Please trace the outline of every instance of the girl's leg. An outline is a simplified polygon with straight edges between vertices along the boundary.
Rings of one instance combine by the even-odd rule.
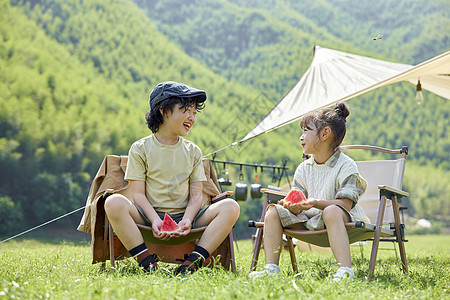
[[[278,265],[281,251],[282,239],[282,234],[283,228],[277,211],[275,207],[271,206],[267,211],[264,220],[265,225],[264,228],[264,246],[265,260],[266,264],[274,264]]]
[[[280,220],[277,210],[273,205],[267,210],[264,221],[265,224],[264,229],[264,246],[265,258],[266,264],[274,264],[278,265],[281,252],[282,242],[282,237],[283,227]],[[300,223],[285,227],[291,229],[305,229],[304,224]]]
[[[282,239],[283,227],[281,222],[280,217],[275,206],[270,206],[267,211],[265,215],[264,222],[265,223],[264,230],[264,246],[265,260],[266,264],[262,271],[254,271],[249,274],[250,278],[254,278],[271,274],[280,273],[279,265],[279,261],[282,248]],[[288,228],[294,228],[305,229],[304,224],[296,224],[286,227]]]
[[[196,227],[208,226],[207,227],[199,241],[198,246],[202,247],[211,253],[220,245],[232,229],[240,214],[240,208],[237,202],[232,199],[225,199],[211,205],[199,219],[195,223]]]
[[[104,207],[109,220],[116,234],[126,249],[129,250],[144,243],[143,237],[135,223],[144,224],[144,220],[139,213],[133,203],[124,196],[120,194],[113,194],[106,199]]]
[[[351,261],[350,248],[349,241],[346,229],[344,224],[350,221],[350,216],[344,211],[339,207],[335,205],[331,205],[326,207],[323,211],[322,216],[327,229],[330,246],[337,262],[340,267],[346,267],[351,268]]]

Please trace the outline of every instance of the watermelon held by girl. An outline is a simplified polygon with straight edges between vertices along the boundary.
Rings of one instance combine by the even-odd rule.
[[[166,213],[165,213],[162,225],[160,231],[162,233],[166,233],[173,234],[173,233],[181,231],[181,227]]]
[[[293,204],[300,203],[304,205],[308,205],[307,200],[305,196],[301,190],[299,190],[293,189],[292,191],[291,189],[284,200],[284,203],[288,203]]]

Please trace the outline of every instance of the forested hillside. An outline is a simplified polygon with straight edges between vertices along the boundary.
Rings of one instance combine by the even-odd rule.
[[[367,20],[368,1],[349,8],[341,1],[326,0],[297,5],[295,1],[222,1],[218,0],[176,1],[148,1],[70,0],[64,1],[13,0],[0,3],[0,202],[0,234],[11,235],[12,224],[22,224],[24,228],[38,224],[84,205],[91,180],[105,154],[126,154],[133,141],[149,133],[144,122],[148,94],[157,83],[166,80],[181,81],[207,91],[209,97],[206,108],[188,138],[199,144],[205,154],[227,146],[243,137],[297,81],[310,64],[313,44],[398,62],[415,64],[448,50],[450,46],[448,36],[449,20],[445,1],[432,1],[417,20],[398,13],[407,10],[413,13],[419,9],[418,3],[394,5],[394,1],[386,1],[386,7],[374,7],[384,12],[372,20]],[[449,185],[448,177],[450,144],[448,134],[450,106],[446,100],[425,92],[425,103],[418,107],[414,101],[415,86],[407,84],[398,84],[378,90],[349,101],[352,110],[346,143],[365,143],[395,147],[407,144],[411,149],[411,161],[406,180],[406,189],[412,192],[411,203],[418,216],[449,215]],[[287,158],[291,174],[300,160],[301,152],[298,141],[299,129],[295,124],[219,152],[216,158],[280,165]],[[243,206],[243,223],[259,204],[254,201]],[[263,184],[270,184],[278,176],[268,169],[261,177]],[[383,29],[387,39],[376,44],[369,38]],[[68,225],[75,226],[80,219],[78,215],[66,220]],[[237,170],[229,169],[233,182],[237,181]],[[246,170],[246,179],[253,178],[254,170]],[[412,31],[419,24],[424,29]]]

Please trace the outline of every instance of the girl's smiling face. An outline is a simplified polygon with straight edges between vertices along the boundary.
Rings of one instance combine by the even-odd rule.
[[[319,136],[318,133],[313,124],[309,124],[304,128],[303,129],[303,133],[300,137],[301,145],[302,145],[304,154],[309,154],[307,155],[313,154],[317,151],[316,147],[320,142]]]

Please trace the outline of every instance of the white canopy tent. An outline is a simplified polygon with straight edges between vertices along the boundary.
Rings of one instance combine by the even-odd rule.
[[[306,113],[315,109],[329,106],[337,102],[345,101],[382,86],[402,81],[407,81],[415,85],[420,81],[422,89],[427,90],[447,99],[450,99],[450,50],[444,53],[420,64],[415,66],[404,64],[394,63],[315,46],[314,51],[314,58],[309,68],[297,83],[278,103],[241,141],[242,142],[298,120]]]

